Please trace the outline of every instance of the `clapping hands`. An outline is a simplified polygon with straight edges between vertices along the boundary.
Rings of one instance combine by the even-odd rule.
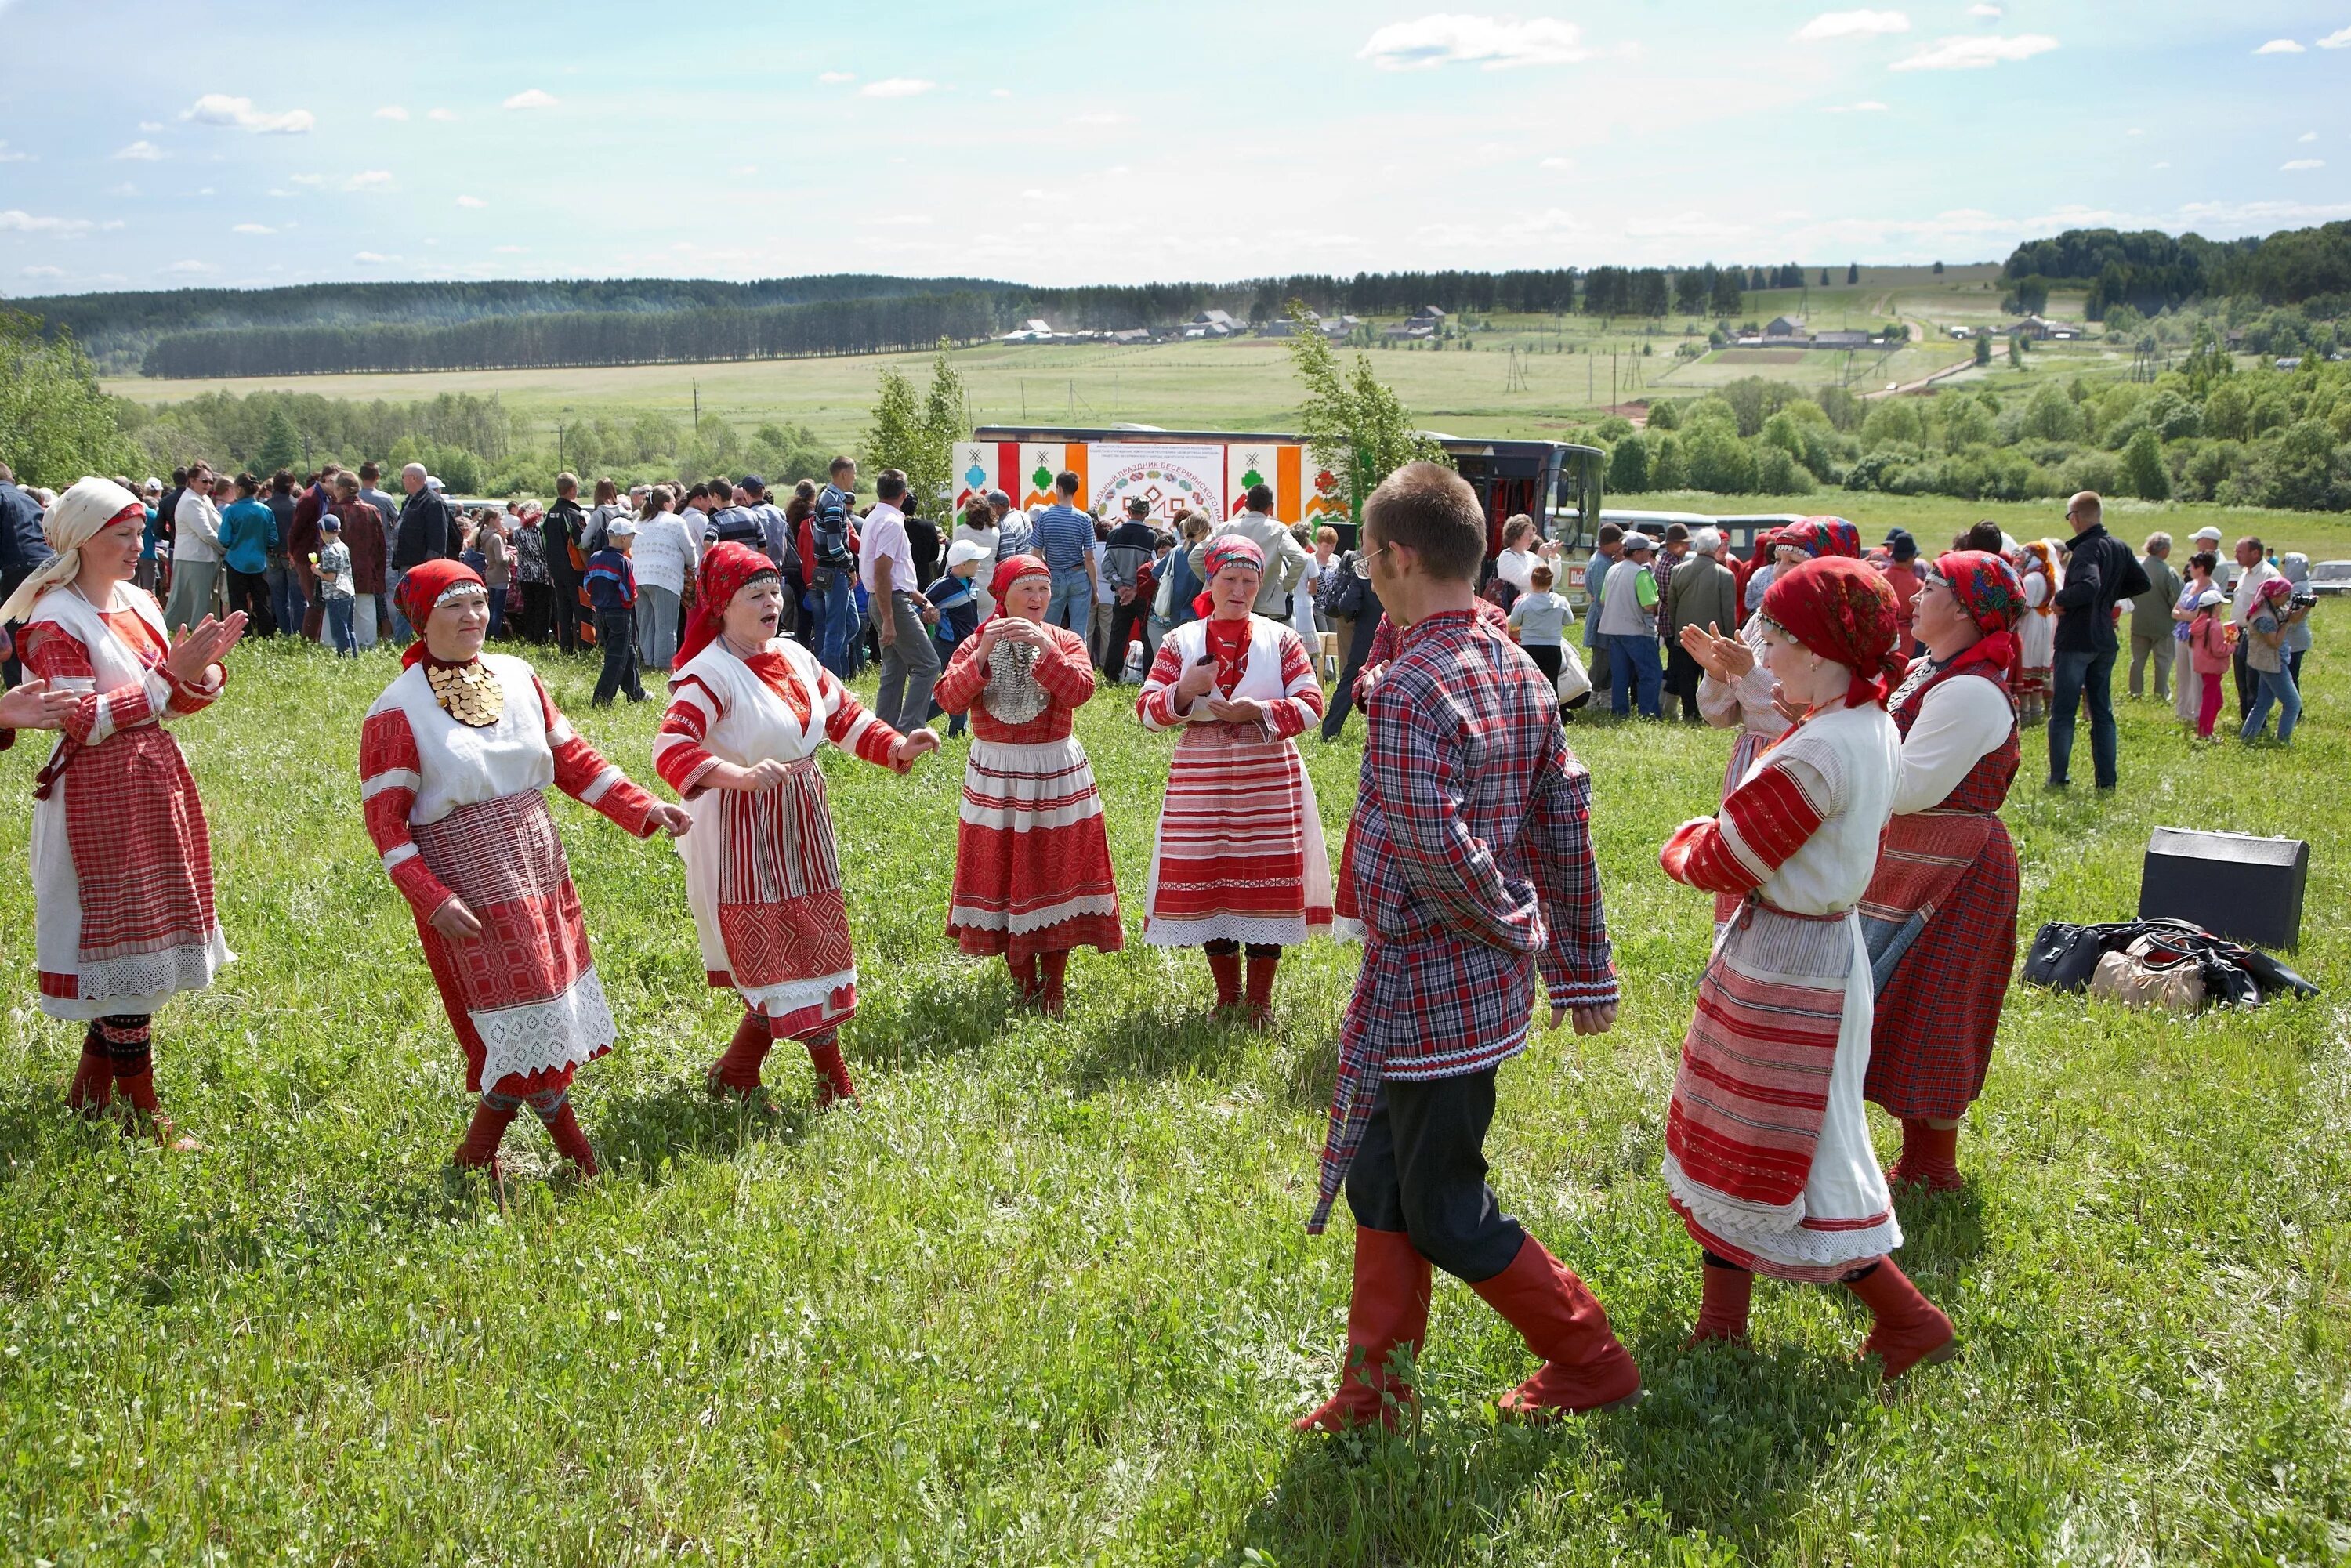
[[[211,671],[240,640],[246,624],[246,616],[239,611],[222,621],[207,615],[203,621],[182,631],[163,662],[165,668],[180,685],[202,689],[214,685]]]

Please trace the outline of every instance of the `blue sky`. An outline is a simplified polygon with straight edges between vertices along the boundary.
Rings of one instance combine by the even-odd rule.
[[[1648,0],[1509,12],[1401,3],[826,5],[160,0],[0,0],[0,294],[391,278],[630,276],[765,277],[830,271],[987,275],[1056,285],[1419,267],[2001,259],[2018,239],[2077,225],[2152,226],[2228,236],[2351,216],[2351,5],[1893,1],[1860,8]]]

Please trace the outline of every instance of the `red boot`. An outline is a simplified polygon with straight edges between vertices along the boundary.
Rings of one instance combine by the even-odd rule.
[[[730,1091],[740,1095],[755,1095],[761,1083],[761,1066],[773,1042],[766,1018],[747,1009],[724,1054],[706,1071],[707,1084],[714,1094]]]
[[[1271,1030],[1275,1021],[1271,1000],[1276,974],[1280,959],[1280,948],[1265,956],[1251,952],[1247,958],[1246,1004],[1248,1022],[1252,1029]]]
[[[486,1169],[496,1173],[498,1165],[497,1152],[505,1134],[519,1108],[517,1104],[495,1104],[486,1099],[477,1102],[467,1133],[452,1160],[459,1167]]]
[[[1006,965],[1019,1000],[1024,1005],[1032,1005],[1038,1000],[1040,989],[1039,968],[1036,955],[1026,955],[1017,959],[1008,950],[1005,956]]]
[[[1040,978],[1036,1003],[1047,1017],[1059,1019],[1066,1014],[1065,983],[1070,950],[1062,949],[1043,953],[1038,958]]]
[[[94,1020],[89,1027],[76,1071],[68,1091],[68,1107],[80,1114],[93,1117],[103,1113],[110,1103],[114,1076],[111,1058],[107,1050],[99,1026]]]
[[[1432,1270],[1405,1233],[1357,1228],[1353,1286],[1347,1332],[1348,1352],[1338,1391],[1311,1414],[1293,1422],[1296,1430],[1337,1433],[1375,1422],[1392,1432],[1403,1413],[1416,1406],[1414,1392],[1390,1366],[1390,1354],[1400,1347],[1416,1359],[1424,1343],[1431,1295]]]
[[[1242,995],[1241,956],[1238,952],[1221,952],[1207,951],[1207,960],[1217,986],[1217,1009],[1220,1012],[1239,1005]]]
[[[827,1030],[820,1036],[809,1038],[804,1041],[811,1062],[818,1075],[814,1103],[816,1110],[826,1111],[841,1101],[856,1099],[857,1092],[838,1043],[837,1030]]]
[[[172,1152],[181,1153],[201,1152],[204,1145],[193,1136],[179,1134],[172,1120],[160,1112],[153,1088],[152,1066],[143,1065],[136,1073],[116,1072],[116,1088],[131,1105],[137,1114],[146,1120],[158,1145]]]
[[[1698,1321],[1684,1347],[1688,1350],[1710,1340],[1744,1345],[1749,1340],[1749,1323],[1753,1274],[1746,1269],[1718,1266],[1710,1262],[1702,1265],[1702,1301]]]
[[[581,1179],[594,1179],[601,1172],[591,1147],[578,1122],[575,1112],[567,1096],[551,1117],[541,1118],[556,1147],[573,1165]]]
[[[1530,1235],[1504,1272],[1471,1286],[1493,1309],[1522,1334],[1531,1351],[1546,1361],[1543,1367],[1497,1403],[1505,1416],[1541,1422],[1564,1413],[1591,1413],[1626,1405],[1640,1397],[1641,1381],[1638,1368],[1611,1330],[1604,1310],[1577,1277]]]
[[[1957,1127],[1939,1129],[1922,1119],[1904,1119],[1902,1151],[1887,1178],[1891,1186],[1917,1186],[1930,1192],[1961,1191],[1966,1185],[1956,1163]]]
[[[1937,1364],[1957,1354],[1956,1333],[1948,1316],[1923,1296],[1889,1258],[1883,1260],[1863,1278],[1847,1281],[1848,1288],[1870,1308],[1876,1321],[1862,1349],[1863,1357],[1874,1354],[1882,1358],[1884,1381],[1891,1384],[1915,1366]]]

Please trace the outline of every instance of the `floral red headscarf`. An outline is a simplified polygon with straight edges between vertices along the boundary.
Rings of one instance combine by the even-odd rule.
[[[1212,580],[1225,566],[1241,564],[1262,576],[1265,569],[1264,552],[1253,541],[1238,534],[1216,535],[1208,543],[1205,558],[1204,580]],[[1213,610],[1213,599],[1205,589],[1193,601],[1194,613],[1203,618],[1210,616]]]
[[[1855,673],[1844,697],[1849,706],[1887,703],[1892,682],[1902,674],[1907,663],[1898,649],[1900,604],[1881,574],[1856,559],[1832,556],[1807,561],[1776,575],[1764,594],[1761,613],[1809,651],[1850,668]]]
[[[989,593],[997,607],[988,618],[992,621],[1005,615],[1004,600],[1008,590],[1022,578],[1033,575],[1050,577],[1050,570],[1038,556],[1023,553],[998,561],[990,581]]]
[[[1837,517],[1822,515],[1804,517],[1778,530],[1775,545],[1799,549],[1816,559],[1834,557],[1857,559],[1862,556],[1858,526]]]
[[[737,592],[764,576],[781,576],[777,567],[765,554],[739,542],[725,541],[711,548],[703,559],[696,580],[696,602],[672,667],[680,669],[703,650],[722,632],[725,612]]]
[[[1935,559],[1931,576],[1943,582],[1961,609],[1983,633],[1979,642],[1953,661],[1953,668],[1977,663],[1991,663],[2009,671],[2011,678],[2020,673],[2016,663],[2022,649],[2014,630],[2026,609],[2022,580],[2012,565],[1995,553],[1970,550],[1948,552]]]
[[[453,559],[434,559],[408,570],[402,575],[395,594],[402,613],[418,635],[402,654],[403,667],[412,666],[427,657],[424,626],[434,608],[470,592],[486,596],[487,591],[481,577],[470,567]]]

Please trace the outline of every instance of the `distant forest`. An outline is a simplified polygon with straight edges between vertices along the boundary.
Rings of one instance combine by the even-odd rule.
[[[1804,271],[1792,263],[1766,267],[1538,269],[1301,275],[1237,281],[1047,288],[979,278],[897,278],[848,275],[738,283],[666,279],[319,285],[263,290],[200,289],[27,298],[12,303],[42,319],[48,332],[69,331],[104,370],[177,377],[675,362],[863,353],[979,340],[1040,315],[1064,329],[1167,329],[1211,308],[1259,324],[1280,317],[1293,298],[1328,315],[1399,316],[1429,305],[1450,312],[1586,313],[1634,317],[1736,318],[1745,290],[1800,286]]]
[[[2201,298],[2251,298],[2271,306],[2299,305],[2313,318],[2335,318],[2351,312],[2351,221],[2338,221],[2313,228],[2278,232],[2265,237],[2215,242],[2191,233],[2176,236],[2158,231],[2074,230],[2017,246],[2003,269],[2027,304],[2044,298],[2051,282],[2087,282],[2085,315],[2101,321],[2114,306],[2126,305],[2147,318]]]

